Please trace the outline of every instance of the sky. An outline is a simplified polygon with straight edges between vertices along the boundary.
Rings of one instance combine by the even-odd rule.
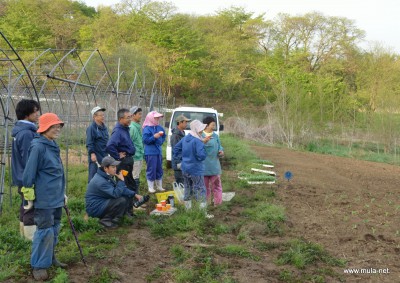
[[[389,50],[400,54],[400,36],[398,30],[400,27],[400,6],[398,0],[293,0],[214,0],[210,1],[198,0],[162,0],[173,3],[178,8],[178,12],[200,15],[210,15],[222,9],[230,8],[231,6],[244,7],[246,12],[253,12],[255,16],[265,12],[265,19],[269,20],[273,20],[278,13],[286,13],[294,16],[316,11],[322,13],[326,16],[334,16],[345,17],[355,21],[356,27],[366,32],[366,42],[361,45],[362,48],[368,49],[372,44],[377,42]],[[97,8],[98,5],[109,6],[121,2],[118,0],[82,0],[88,5]]]

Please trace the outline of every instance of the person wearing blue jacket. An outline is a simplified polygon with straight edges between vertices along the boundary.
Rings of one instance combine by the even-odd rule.
[[[96,173],[100,163],[105,156],[107,156],[106,148],[109,137],[108,130],[104,123],[104,111],[107,109],[96,106],[91,110],[91,114],[94,120],[86,130],[86,146],[88,153],[88,183]]]
[[[205,161],[205,170],[204,177],[206,189],[207,201],[209,203],[211,203],[211,192],[212,190],[214,206],[220,205],[222,202],[222,185],[220,176],[222,171],[221,166],[219,158],[225,155],[218,135],[214,131],[216,124],[215,119],[210,116],[203,118],[203,123],[207,125],[203,132],[202,137],[204,138],[210,135],[211,139],[205,146],[207,154]]]
[[[52,265],[60,267],[65,267],[66,265],[58,261],[55,257],[55,248],[58,242],[58,238],[62,213],[62,208],[65,203],[65,181],[64,170],[60,154],[60,149],[55,140],[59,137],[61,129],[64,124],[55,113],[45,113],[39,119],[39,127],[37,131],[40,135],[34,138],[29,149],[29,155],[23,175],[23,186],[22,191],[26,200],[33,201],[34,207],[34,221],[37,227],[33,237],[31,260],[31,265],[33,268],[33,275],[36,280],[45,280],[48,278],[47,269]]]
[[[16,106],[16,115],[18,120],[13,127],[11,135],[13,139],[12,144],[11,162],[12,176],[12,181],[13,185],[18,187],[18,192],[21,198],[21,202],[19,214],[20,226],[20,235],[31,241],[32,241],[36,227],[34,223],[34,212],[33,207],[29,209],[24,209],[24,205],[25,201],[21,192],[22,186],[23,188],[22,177],[28,157],[28,152],[33,138],[38,135],[36,132],[37,128],[36,123],[38,123],[40,106],[39,103],[34,100],[22,99]]]
[[[122,170],[126,170],[124,178],[126,186],[131,190],[137,192],[136,184],[132,174],[133,167],[134,161],[133,157],[136,151],[135,147],[130,137],[129,128],[131,121],[131,112],[127,109],[123,108],[117,111],[118,121],[113,130],[110,138],[107,143],[106,150],[114,159],[121,162],[117,167],[117,174]]]
[[[152,111],[147,114],[145,121],[142,126],[143,130],[142,134],[143,136],[144,150],[145,160],[147,165],[146,174],[146,178],[147,180],[149,193],[155,193],[154,185],[156,185],[156,189],[159,191],[165,191],[162,187],[162,179],[163,175],[162,162],[162,145],[165,140],[165,132],[162,126],[159,125],[159,119],[164,115],[156,111]]]
[[[206,190],[204,180],[204,160],[206,159],[207,155],[204,144],[208,143],[211,137],[210,136],[203,138],[201,135],[206,126],[198,120],[193,120],[190,124],[190,132],[176,144],[173,150],[173,156],[174,160],[182,170],[184,179],[184,200],[186,208],[189,209],[192,207],[192,200],[193,196],[200,203],[200,207],[204,209],[206,208]],[[209,217],[212,217],[212,215],[205,214]],[[178,159],[181,155],[181,160]]]
[[[120,161],[116,161],[113,157],[107,156],[102,160],[101,165],[97,172],[88,185],[85,197],[86,205],[86,211],[89,216],[99,218],[99,223],[108,228],[114,228],[118,226],[118,223],[123,216],[131,217],[128,211],[133,208],[129,206],[133,197],[140,200],[142,196],[127,188],[124,181],[124,177],[121,171],[117,175],[116,172]],[[113,180],[115,175],[117,177],[117,181]]]

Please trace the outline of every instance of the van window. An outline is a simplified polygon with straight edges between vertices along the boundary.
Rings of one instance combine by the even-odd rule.
[[[198,120],[202,122],[204,118],[209,116],[213,117],[216,122],[216,127],[215,125],[214,131],[217,131],[217,126],[218,128],[217,122],[218,120],[215,113],[194,112],[177,111],[175,112],[174,113],[173,120],[173,125],[171,125],[171,129],[172,128],[176,127],[176,119],[178,116],[183,114],[186,117],[192,120]],[[188,123],[186,129],[186,130],[190,130],[190,123]]]

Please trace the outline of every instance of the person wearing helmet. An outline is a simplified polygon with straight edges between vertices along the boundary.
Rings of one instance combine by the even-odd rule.
[[[33,202],[35,208],[34,213],[34,221],[37,227],[33,237],[31,260],[31,264],[35,280],[44,280],[48,279],[47,269],[52,265],[59,267],[66,267],[66,265],[58,261],[55,257],[55,247],[58,241],[62,211],[65,201],[65,181],[63,165],[61,160],[59,147],[55,141],[59,137],[61,129],[64,124],[55,113],[46,113],[39,117],[39,127],[37,131],[40,134],[32,140],[29,150],[28,159],[23,175],[22,181],[24,186],[21,190],[26,200]]]

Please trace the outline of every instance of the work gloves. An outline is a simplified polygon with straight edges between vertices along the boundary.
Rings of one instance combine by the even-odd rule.
[[[31,187],[22,187],[21,190],[22,194],[23,192],[24,199],[28,201],[32,201],[35,200],[35,193],[33,188]]]
[[[31,187],[23,187],[22,186],[21,191],[23,194],[24,198],[28,203],[28,204],[24,206],[25,211],[26,210],[30,210],[33,206],[33,200],[35,200],[35,193],[33,188]]]

